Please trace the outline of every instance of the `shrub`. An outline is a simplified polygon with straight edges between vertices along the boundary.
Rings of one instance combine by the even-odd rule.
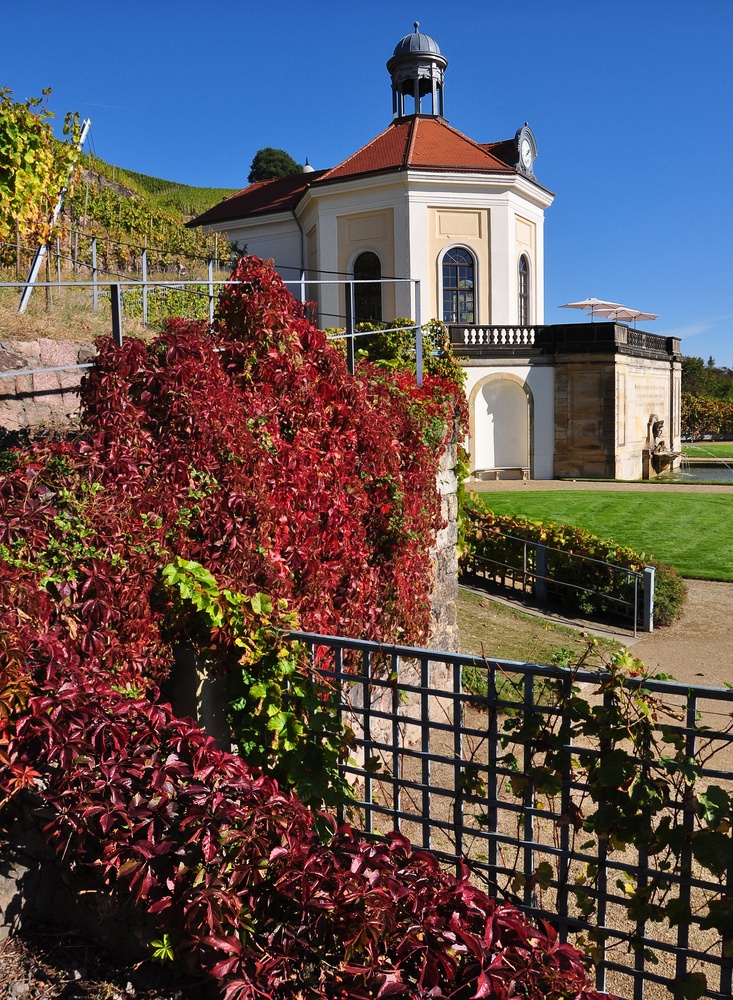
[[[681,422],[683,435],[694,438],[701,438],[706,434],[711,434],[715,436],[733,436],[733,402],[710,397],[694,395],[683,391],[682,395]]]
[[[687,594],[687,586],[684,580],[678,573],[674,567],[651,559],[650,564],[655,567],[654,620],[655,625],[665,626],[670,625],[680,616]]]
[[[461,567],[467,570],[474,555],[497,562],[518,572],[522,570],[522,551],[512,538],[523,539],[548,546],[547,559],[547,575],[551,581],[561,581],[574,587],[558,587],[553,595],[557,601],[570,610],[586,614],[614,612],[617,603],[609,598],[633,599],[632,582],[603,563],[624,567],[638,574],[647,564],[658,567],[655,582],[655,623],[668,625],[680,614],[686,593],[686,587],[674,568],[656,562],[626,546],[620,546],[612,540],[600,539],[587,530],[568,525],[537,522],[520,515],[497,515],[490,511],[469,511],[464,532],[466,546],[461,555]],[[529,551],[530,570],[535,569],[533,549]],[[572,558],[567,556],[584,556],[587,560]]]
[[[0,484],[0,693],[0,803],[31,789],[40,800],[47,838],[76,869],[83,868],[157,920],[163,937],[157,949],[208,973],[232,1000],[277,996],[280,1000],[510,996],[592,999],[581,955],[546,927],[533,927],[514,907],[494,902],[471,884],[466,870],[455,878],[399,835],[375,844],[358,839],[237,756],[221,751],[192,721],[177,719],[160,694],[171,673],[170,639],[178,633],[206,652],[235,659],[242,715],[263,705],[291,712],[290,693],[276,693],[278,648],[260,640],[291,620],[285,600],[307,626],[412,641],[426,634],[430,543],[441,519],[436,487],[437,455],[458,411],[456,384],[434,377],[419,391],[408,374],[368,368],[354,380],[269,267],[245,258],[221,304],[216,342],[200,324],[173,322],[155,343],[102,344],[98,363],[82,389],[89,434],[82,440],[19,454]],[[209,619],[192,614],[160,583],[164,565],[181,598]],[[254,742],[271,732],[274,750],[283,730],[259,725],[248,729]],[[300,682],[296,668],[282,671],[283,686]],[[316,735],[300,715],[305,740]],[[258,763],[272,767],[264,745]]]
[[[599,998],[586,980],[584,960],[572,946],[560,943],[549,925],[534,926],[511,905],[496,902],[470,883],[468,870],[455,877],[441,869],[434,855],[413,851],[407,839],[394,834],[378,844],[360,840],[344,825],[323,845],[315,833],[315,816],[268,778],[253,771],[239,758],[223,752],[190,723],[173,718],[168,707],[129,698],[109,687],[87,691],[72,669],[63,685],[41,684],[27,711],[16,715],[8,746],[15,770],[32,765],[40,775],[47,836],[62,854],[147,912],[165,936],[168,953],[189,968],[205,971],[223,986],[226,997],[247,1000],[262,997],[364,1000],[368,997],[423,998],[430,996],[559,998]]]

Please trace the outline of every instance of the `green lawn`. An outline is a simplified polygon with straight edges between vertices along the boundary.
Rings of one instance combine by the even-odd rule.
[[[686,457],[695,458],[710,458],[733,459],[733,441],[726,442],[703,442],[695,444],[687,443],[682,446],[682,452]]]
[[[552,521],[584,528],[603,538],[611,538],[640,552],[674,566],[683,576],[701,579],[733,581],[733,492],[708,494],[701,493],[620,492],[587,491],[507,492],[478,494],[478,502],[497,513],[523,515],[539,521]]]

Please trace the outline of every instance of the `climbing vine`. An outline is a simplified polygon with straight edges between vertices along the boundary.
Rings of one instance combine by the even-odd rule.
[[[551,899],[566,893],[585,928],[575,942],[599,960],[610,935],[596,923],[600,897],[615,897],[627,914],[630,946],[641,947],[636,929],[646,923],[691,926],[714,932],[724,960],[733,958],[733,902],[726,881],[733,866],[733,791],[715,757],[728,745],[733,735],[730,718],[717,733],[705,717],[691,718],[683,703],[654,689],[665,676],[650,677],[642,664],[625,651],[616,655],[600,675],[583,671],[583,663],[542,680],[542,689],[534,704],[524,702],[522,685],[513,686],[488,664],[488,705],[503,751],[498,758],[499,798],[516,804],[517,841],[522,841],[529,808],[536,823],[550,825],[538,838],[558,849],[561,830],[567,831],[568,840],[561,852],[551,851],[531,874],[524,871],[518,854],[513,865],[505,859],[505,892],[522,894],[529,889]],[[702,996],[707,988],[706,972],[699,968],[674,984],[678,992],[689,1000]],[[467,766],[463,787],[485,811],[486,785],[478,768]],[[648,964],[660,960],[650,945],[643,951]]]
[[[286,601],[280,600],[276,609],[269,596],[258,592],[250,596],[220,587],[213,575],[200,564],[180,558],[162,568],[162,577],[174,596],[166,624],[172,635],[191,641],[211,672],[226,677],[226,704],[233,739],[245,761],[277,779],[282,787],[293,788],[301,801],[315,807],[333,807],[353,799],[351,789],[339,772],[339,764],[348,756],[352,735],[338,715],[338,692],[313,670],[304,644],[288,641],[285,629],[298,627],[297,616],[288,610]]]
[[[4,86],[0,91],[0,242],[14,241],[17,234],[23,242],[46,243],[51,237],[51,217],[56,198],[67,180],[76,158],[75,146],[80,134],[79,116],[76,112],[67,114],[63,128],[67,141],[59,141],[54,135],[51,122],[55,116],[47,107],[47,99],[51,93],[50,89],[43,90],[41,97],[30,98],[24,102],[15,102],[11,91]]]

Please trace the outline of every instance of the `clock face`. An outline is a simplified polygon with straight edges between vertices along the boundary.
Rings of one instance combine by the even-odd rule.
[[[520,146],[520,157],[522,165],[526,168],[530,167],[532,160],[532,149],[528,138],[523,137]]]

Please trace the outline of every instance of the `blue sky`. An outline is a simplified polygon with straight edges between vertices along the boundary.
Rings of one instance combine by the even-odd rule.
[[[105,161],[149,174],[196,185],[243,187],[254,152],[264,146],[280,147],[317,168],[333,166],[383,130],[391,120],[391,93],[385,62],[416,19],[446,55],[446,115],[451,124],[479,142],[509,138],[527,120],[538,140],[537,179],[557,195],[546,215],[546,322],[582,320],[574,310],[557,309],[563,303],[594,295],[660,314],[658,320],[640,325],[654,333],[683,337],[683,352],[733,367],[733,114],[733,0],[524,0],[520,5],[490,0],[452,5],[432,0],[298,3],[148,2],[130,0],[123,6],[68,0],[64,4],[43,2],[32,7],[10,3],[4,12],[0,52],[0,79],[20,100],[52,86],[51,107],[60,117],[69,109],[92,119],[91,147]]]

